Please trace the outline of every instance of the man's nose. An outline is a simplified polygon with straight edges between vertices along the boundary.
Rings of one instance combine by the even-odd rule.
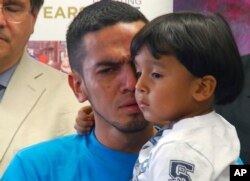
[[[123,73],[123,77],[122,75],[121,81],[123,85],[122,87],[122,91],[123,91],[127,90],[132,91],[134,92],[135,90],[135,86],[137,81],[136,77],[135,72],[132,67],[129,66],[127,67],[122,71],[124,71]]]
[[[0,4],[0,26],[2,26],[6,24],[6,21],[3,10],[3,8]]]

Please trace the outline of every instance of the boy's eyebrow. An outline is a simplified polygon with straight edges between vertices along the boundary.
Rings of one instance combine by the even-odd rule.
[[[163,64],[161,61],[155,60],[151,62],[154,62],[151,64],[158,66],[162,66]],[[133,61],[134,66],[135,65],[137,65],[137,62],[135,58]]]
[[[161,61],[155,60],[154,62],[153,60],[153,65],[160,66],[164,65],[163,64]]]

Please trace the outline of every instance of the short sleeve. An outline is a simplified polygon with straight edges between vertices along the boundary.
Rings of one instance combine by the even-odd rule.
[[[152,150],[152,154],[150,158],[148,173],[151,181],[181,180],[192,181],[199,180],[204,180],[204,181],[212,179],[213,168],[211,163],[206,159],[206,157],[193,148],[188,144],[184,142],[172,142],[161,145],[158,149]]]
[[[1,181],[27,181],[27,178],[24,171],[22,164],[22,162],[19,156],[17,155],[12,159],[11,163],[10,163],[2,177]]]

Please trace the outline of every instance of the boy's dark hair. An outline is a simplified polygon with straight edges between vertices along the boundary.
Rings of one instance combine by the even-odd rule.
[[[187,12],[180,12],[178,13],[172,13],[160,16],[145,26],[135,37],[132,42],[131,51],[132,57],[135,57],[143,46],[146,46],[155,58],[159,59],[161,55],[174,55],[194,76],[201,77],[207,75],[211,75],[215,77],[217,81],[217,85],[215,91],[215,104],[225,104],[233,101],[239,94],[243,86],[244,76],[241,58],[230,28],[225,19],[220,14],[213,14],[205,15],[197,13]]]
[[[66,37],[68,54],[69,58],[69,62],[72,69],[78,71],[76,72],[82,73],[82,62],[84,58],[85,54],[83,37],[88,33],[97,31],[109,26],[111,26],[121,22],[128,23],[137,21],[141,21],[147,23],[148,21],[144,15],[137,9],[127,4],[121,2],[111,1],[101,1],[93,4],[85,8],[78,14],[70,25],[68,29]]]
[[[44,2],[44,0],[30,0],[31,6],[31,12],[34,12],[36,10],[40,10],[40,9]]]

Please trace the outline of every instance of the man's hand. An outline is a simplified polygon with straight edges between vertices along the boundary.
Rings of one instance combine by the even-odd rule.
[[[76,122],[74,127],[76,130],[78,134],[83,134],[81,135],[88,134],[89,134],[91,130],[94,126],[94,118],[91,106],[85,106],[87,107],[82,107],[78,112],[76,119]]]

